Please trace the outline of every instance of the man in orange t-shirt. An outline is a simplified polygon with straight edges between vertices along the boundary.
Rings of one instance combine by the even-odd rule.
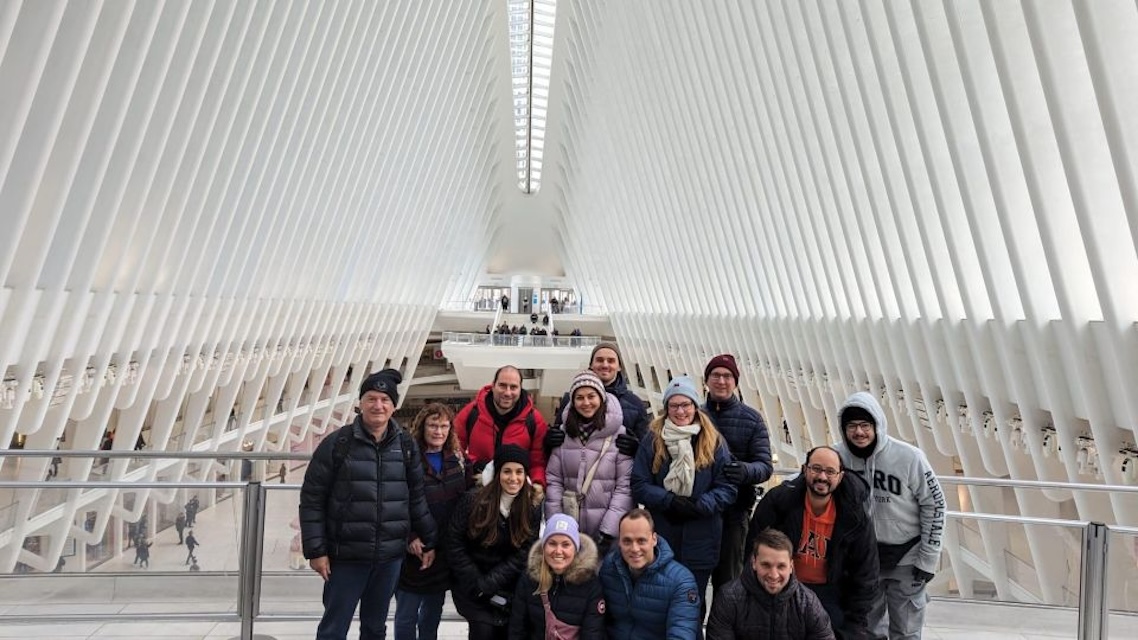
[[[830,447],[820,446],[808,452],[801,474],[770,490],[757,506],[750,528],[752,533],[770,527],[781,531],[795,543],[794,569],[800,582],[815,592],[829,615],[835,632],[843,640],[861,640],[869,637],[868,615],[878,588],[879,569],[874,529],[863,506],[868,489],[859,477],[853,476],[846,482],[838,453]],[[753,548],[753,537],[747,541],[747,549]]]

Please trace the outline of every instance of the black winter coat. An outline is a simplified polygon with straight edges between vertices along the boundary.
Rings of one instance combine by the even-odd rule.
[[[299,514],[304,556],[309,559],[325,556],[340,562],[383,562],[402,558],[412,529],[430,550],[437,545],[437,530],[424,496],[422,467],[414,461],[420,460],[417,447],[394,420],[390,421],[381,441],[376,443],[357,416],[356,421],[325,437],[313,454],[306,472],[300,495]],[[349,442],[344,460],[336,463],[336,443],[343,430],[348,430]],[[412,448],[405,458],[405,441]]]
[[[488,548],[479,540],[470,539],[467,533],[474,501],[481,489],[473,489],[463,496],[451,516],[444,542],[452,574],[453,598],[458,613],[469,621],[505,626],[509,623],[509,611],[493,606],[488,598],[498,593],[512,600],[518,579],[525,570],[528,550],[539,534],[542,510],[539,505],[534,507],[530,538],[517,548],[511,543],[507,519],[499,514],[497,542]]]
[[[422,458],[425,497],[431,514],[442,536],[446,533],[452,512],[472,482],[471,467],[462,463],[457,455],[451,453],[444,455],[441,473],[436,472],[423,453]],[[437,548],[434,562],[427,570],[421,569],[420,559],[408,553],[404,559],[398,588],[406,591],[423,594],[444,592],[451,587],[450,571],[446,553],[446,545],[440,544]]]
[[[580,638],[605,638],[605,607],[602,587],[597,576],[599,562],[595,543],[586,535],[581,535],[581,549],[563,576],[556,576],[547,596],[553,613],[561,622],[580,627]],[[540,595],[534,593],[538,584],[540,566],[543,561],[543,545],[539,539],[530,549],[526,573],[519,579],[513,602],[509,631],[509,640],[545,640],[546,627],[544,606]]]
[[[855,639],[868,637],[868,615],[877,593],[879,576],[878,556],[874,528],[864,507],[868,489],[863,479],[853,474],[845,474],[834,493],[836,504],[836,519],[831,540],[827,546],[827,584],[835,585],[841,595],[841,609],[844,615],[843,628],[850,631]],[[771,527],[785,533],[796,546],[800,544],[806,496],[805,476],[799,475],[770,490],[759,503],[751,522],[746,549],[753,549],[755,537],[759,531]]]
[[[766,482],[773,473],[773,469],[768,430],[760,413],[733,396],[727,400],[721,401],[708,400],[703,408],[726,442],[734,460],[742,463],[746,478],[738,487],[738,496],[733,506],[725,512],[724,517],[741,521],[749,516],[757,498],[756,485]]]
[[[768,640],[836,640],[829,617],[816,595],[809,589],[801,586],[792,574],[786,587],[779,594],[771,595],[760,585],[755,573],[750,567],[745,567],[740,578],[727,584],[714,599],[707,627],[707,640],[730,640],[750,638],[762,638]]]

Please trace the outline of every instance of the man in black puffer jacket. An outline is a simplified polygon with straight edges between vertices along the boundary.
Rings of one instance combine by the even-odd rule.
[[[843,640],[865,640],[869,638],[868,616],[878,590],[879,568],[875,531],[864,506],[869,486],[856,474],[846,474],[837,452],[829,446],[818,446],[807,453],[801,474],[770,490],[759,503],[751,523],[747,548],[754,548],[754,536],[768,527],[781,531],[795,544],[794,565],[797,579],[818,596],[830,617],[836,635]]]
[[[753,551],[751,570],[744,570],[740,578],[727,584],[715,599],[707,627],[707,640],[731,640],[747,638],[763,638],[769,640],[835,640],[828,614],[815,594],[809,589],[802,587],[793,574],[793,545],[786,535],[774,529],[767,529],[757,534]]]
[[[317,640],[345,640],[357,604],[360,604],[361,640],[385,639],[388,608],[399,576],[409,534],[413,531],[423,542],[423,569],[433,564],[438,533],[424,496],[422,466],[415,441],[391,418],[398,400],[398,384],[403,380],[398,371],[387,369],[366,377],[360,389],[360,412],[355,421],[325,438],[317,448],[308,467],[301,492],[299,511],[304,554],[313,569],[325,580],[323,599],[325,610],[316,635]]]
[[[716,593],[727,583],[739,577],[748,556],[745,546],[750,518],[758,496],[756,486],[769,480],[773,469],[768,430],[760,413],[743,402],[737,395],[739,372],[735,358],[729,354],[720,354],[711,359],[705,368],[704,379],[707,390],[706,402],[703,408],[727,443],[734,460],[723,469],[725,478],[737,487],[738,495],[734,504],[724,512],[724,522],[719,563],[712,573],[712,584]]]

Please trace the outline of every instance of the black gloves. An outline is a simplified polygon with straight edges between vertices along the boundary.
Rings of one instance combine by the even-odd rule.
[[[636,456],[639,446],[639,441],[635,436],[625,433],[617,436],[616,443],[617,450],[623,455],[634,458]]]
[[[602,532],[598,532],[596,538],[596,544],[598,552],[598,557],[603,560],[604,556],[606,556],[611,549],[614,538],[611,536]]]
[[[544,449],[548,452],[557,447],[561,446],[564,442],[566,438],[566,432],[561,428],[548,428],[543,444]]]
[[[723,470],[723,474],[727,481],[734,485],[739,485],[743,483],[745,479],[745,471],[741,463],[737,461],[733,461],[724,466]]]
[[[683,522],[699,519],[703,516],[690,498],[677,495],[673,497],[668,513],[674,521]]]
[[[934,574],[923,570],[915,566],[912,568],[912,574],[914,582],[920,582],[926,584],[934,578]]]

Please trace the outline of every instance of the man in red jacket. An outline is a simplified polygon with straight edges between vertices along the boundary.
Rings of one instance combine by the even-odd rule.
[[[461,445],[477,473],[493,458],[495,450],[503,444],[513,444],[530,452],[530,479],[539,491],[543,491],[546,480],[545,474],[546,460],[542,446],[548,427],[546,422],[521,384],[521,373],[515,366],[506,365],[497,370],[493,382],[480,390],[472,401],[459,412],[453,424]]]

